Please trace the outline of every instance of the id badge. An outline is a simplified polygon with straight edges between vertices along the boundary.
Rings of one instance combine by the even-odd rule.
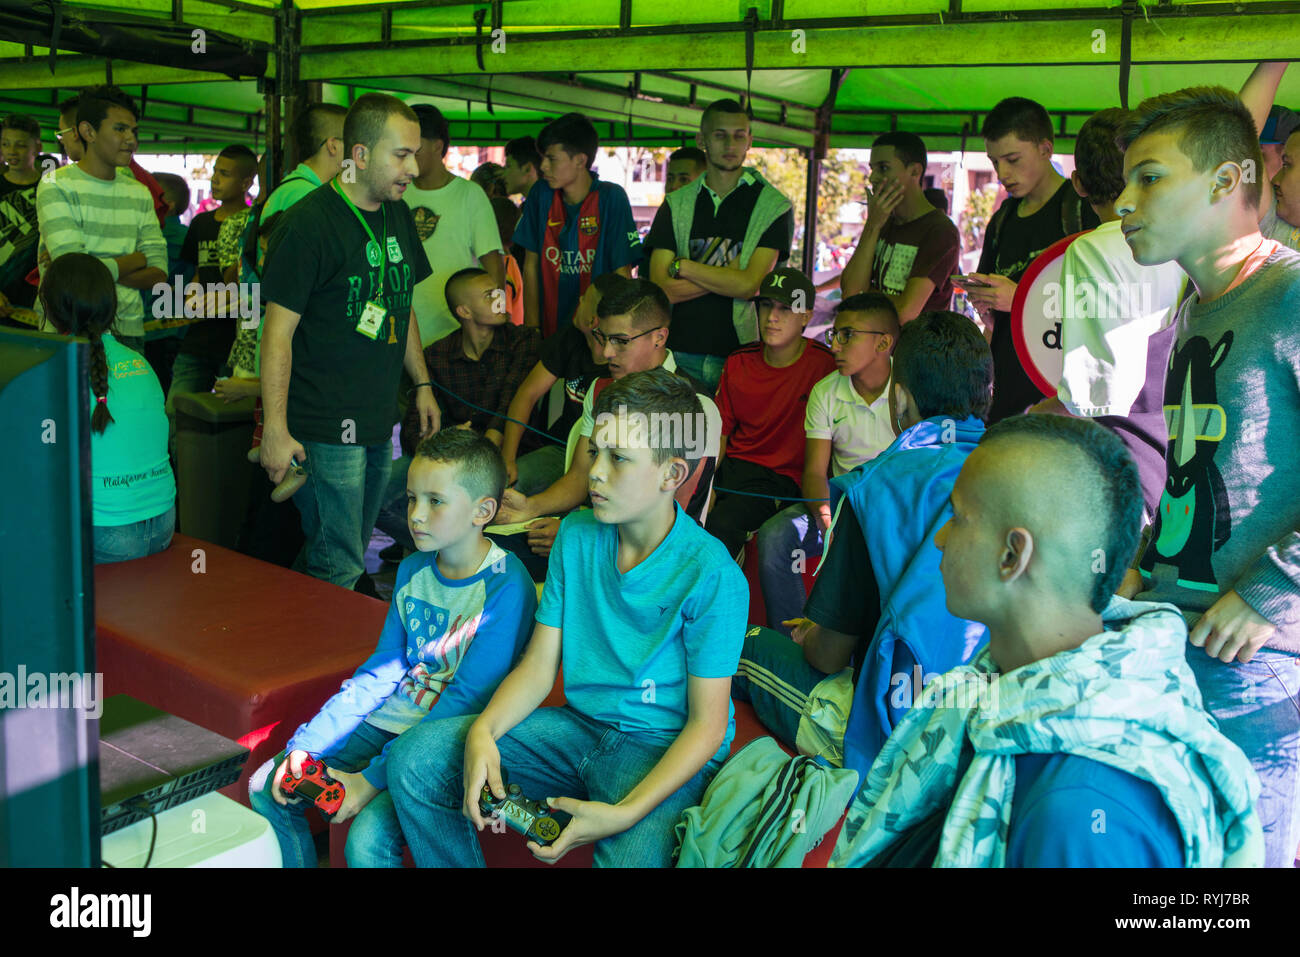
[[[387,316],[386,310],[383,305],[373,302],[366,302],[365,307],[356,327],[356,331],[374,341],[383,327]]]

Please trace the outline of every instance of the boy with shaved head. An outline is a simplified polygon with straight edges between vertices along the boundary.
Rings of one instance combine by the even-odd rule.
[[[1121,135],[1126,185],[1115,206],[1135,261],[1147,265],[1175,260],[1196,288],[1179,306],[1163,405],[1169,434],[1166,483],[1139,573],[1131,573],[1121,594],[1176,604],[1191,627],[1187,657],[1208,706],[1225,734],[1245,751],[1264,785],[1259,805],[1270,866],[1292,866],[1300,836],[1300,491],[1296,477],[1300,470],[1300,335],[1300,256],[1260,233],[1261,182],[1251,173],[1263,166],[1253,118],[1236,94],[1217,86],[1185,89],[1144,101]]]
[[[990,645],[971,662],[932,681],[886,742],[850,812],[831,864],[853,866],[1255,866],[1263,861],[1263,839],[1254,805],[1260,786],[1241,751],[1219,732],[1205,709],[1184,656],[1186,625],[1174,606],[1123,600],[1111,595],[1137,545],[1141,500],[1137,469],[1117,435],[1088,419],[1036,415],[1010,418],[990,428],[966,461],[951,493],[952,517],[935,536],[949,612],[988,625]],[[1060,508],[1064,489],[1074,507]]]

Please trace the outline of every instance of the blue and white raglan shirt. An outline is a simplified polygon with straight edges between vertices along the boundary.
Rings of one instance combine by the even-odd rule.
[[[481,712],[520,656],[530,635],[537,603],[535,584],[519,559],[494,543],[476,574],[461,580],[446,579],[437,568],[436,552],[416,552],[399,565],[389,611],[375,651],[312,720],[301,726],[286,746],[286,754],[296,749],[324,757],[338,749],[362,722],[398,735],[428,717],[439,719]],[[379,789],[386,787],[386,749],[362,772],[368,782]]]

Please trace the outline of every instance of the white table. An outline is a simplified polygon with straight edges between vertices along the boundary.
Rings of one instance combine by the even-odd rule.
[[[279,844],[268,820],[250,809],[216,792],[212,792],[157,815],[157,837],[149,868],[208,867],[255,867],[278,868],[283,866]],[[153,823],[147,818],[105,836],[102,840],[102,860],[118,868],[142,868],[148,854]]]

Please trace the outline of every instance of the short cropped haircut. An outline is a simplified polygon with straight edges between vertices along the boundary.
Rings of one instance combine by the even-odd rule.
[[[175,208],[172,215],[179,215],[186,211],[190,204],[191,194],[188,184],[184,178],[174,173],[160,171],[152,173],[156,181],[162,186],[164,199]]]
[[[417,104],[411,108],[418,119],[421,138],[441,142],[441,156],[445,158],[450,144],[450,137],[449,124],[442,112],[435,106],[431,104]]]
[[[328,138],[328,132],[334,121],[344,121],[348,112],[346,107],[337,104],[323,103],[312,103],[299,112],[292,125],[290,133],[294,146],[297,162],[304,162],[314,156],[325,144]]]
[[[692,430],[704,422],[704,411],[697,394],[689,381],[661,367],[634,373],[612,382],[597,395],[592,406],[593,417],[609,415],[640,413],[650,419],[652,434],[661,441],[652,443],[652,459],[657,464],[674,458],[689,459],[685,440],[686,422],[690,421]],[[661,423],[671,423],[675,419],[682,427],[666,427]],[[660,422],[657,432],[653,425]]]
[[[517,166],[521,168],[531,165],[535,171],[540,171],[541,156],[535,139],[529,135],[509,140],[504,147],[505,157],[514,159]]]
[[[587,169],[591,169],[595,160],[599,142],[595,127],[585,115],[572,111],[545,125],[538,135],[536,144],[539,154],[543,154],[553,145],[558,145],[571,157],[580,153],[585,156]]]
[[[242,177],[255,177],[257,173],[258,162],[255,154],[246,146],[239,144],[235,144],[226,147],[219,152],[218,157],[234,161],[238,165],[239,173]]]
[[[76,102],[76,121],[78,128],[82,122],[89,122],[92,128],[97,132],[106,117],[111,106],[118,106],[128,111],[134,117],[138,119],[139,115],[134,100],[116,86],[101,85],[86,88],[78,96]]]
[[[592,284],[600,294],[602,298],[609,296],[611,292],[617,288],[620,283],[626,279],[621,274],[611,271],[592,278]]]
[[[900,334],[900,322],[895,304],[886,294],[878,292],[861,292],[839,302],[834,310],[835,315],[858,312],[877,315],[884,320],[887,332],[891,335],[893,343],[897,344]]]
[[[466,267],[455,272],[447,279],[444,292],[447,305],[453,316],[456,316],[456,309],[459,302],[455,290],[467,279],[483,275],[489,275],[485,270],[479,267]]]
[[[945,416],[960,419],[973,416],[986,421],[991,407],[993,382],[993,361],[989,345],[968,317],[949,311],[924,312],[901,329],[892,357],[894,381],[906,387],[911,394],[922,417]]]
[[[60,117],[71,116],[75,119],[80,97],[78,93],[59,103],[58,108]]]
[[[722,115],[744,115],[748,120],[748,115],[744,107],[736,99],[726,98],[711,102],[706,107],[701,117],[701,131],[710,131],[716,118]]]
[[[923,140],[916,134],[904,131],[891,131],[876,138],[871,145],[872,150],[880,146],[889,146],[893,148],[896,157],[906,166],[918,164],[922,167],[922,177],[928,164],[928,155]]]
[[[1088,554],[1078,556],[1077,563],[1080,585],[1088,574],[1093,578],[1088,592],[1091,609],[1100,614],[1114,593],[1137,551],[1142,519],[1143,499],[1138,470],[1125,444],[1112,430],[1089,419],[1063,415],[1029,414],[1006,418],[991,426],[979,442],[984,446],[1006,439],[1029,440],[1069,447],[1084,455],[1091,466],[1089,474],[1077,476],[1079,487],[1097,490],[1101,509],[1092,516],[1096,523],[1095,543],[1104,546],[1104,571],[1095,572],[1096,562],[1088,560]]]
[[[1179,148],[1191,161],[1196,172],[1207,173],[1227,161],[1243,166],[1247,161],[1253,162],[1255,171],[1263,171],[1263,159],[1253,118],[1236,93],[1224,87],[1203,86],[1188,88],[1143,100],[1119,133],[1119,146],[1126,150],[1142,135],[1163,131],[1176,133]],[[1262,175],[1258,173],[1253,177],[1243,177],[1242,183],[1246,196],[1253,208],[1258,209],[1262,195]]]
[[[1112,108],[1100,111],[1087,119],[1081,127],[1077,136],[1074,154],[1079,181],[1093,205],[1113,205],[1123,191],[1125,184],[1123,172],[1123,154],[1116,142],[1117,136],[1130,117],[1129,111],[1121,108]]]
[[[668,158],[668,163],[679,161],[689,161],[695,163],[698,168],[703,168],[707,166],[707,158],[704,152],[696,147],[686,146],[673,151]]]
[[[671,305],[661,287],[647,279],[632,279],[619,276],[620,282],[612,284],[612,288],[607,292],[602,291],[602,298],[597,308],[597,316],[601,319],[624,314],[628,314],[635,329],[644,330],[660,327],[669,328],[671,320]]]
[[[506,483],[506,469],[498,449],[484,436],[469,429],[448,427],[425,439],[418,445],[414,457],[452,464],[456,467],[456,479],[472,501],[487,497],[499,503]]]
[[[993,142],[1011,133],[1023,141],[1037,143],[1043,140],[1054,141],[1054,132],[1049,115],[1044,107],[1035,101],[1022,97],[1010,97],[1000,101],[986,116],[982,128],[982,138]]]
[[[40,144],[41,134],[39,123],[31,115],[21,114],[10,114],[4,118],[0,128],[25,133],[33,138],[38,149]]]
[[[398,115],[412,122],[418,123],[418,118],[409,106],[397,97],[382,93],[372,92],[363,95],[354,102],[346,114],[343,136],[346,154],[350,157],[355,146],[359,144],[365,146],[368,151],[373,149],[383,135],[389,116]]]

